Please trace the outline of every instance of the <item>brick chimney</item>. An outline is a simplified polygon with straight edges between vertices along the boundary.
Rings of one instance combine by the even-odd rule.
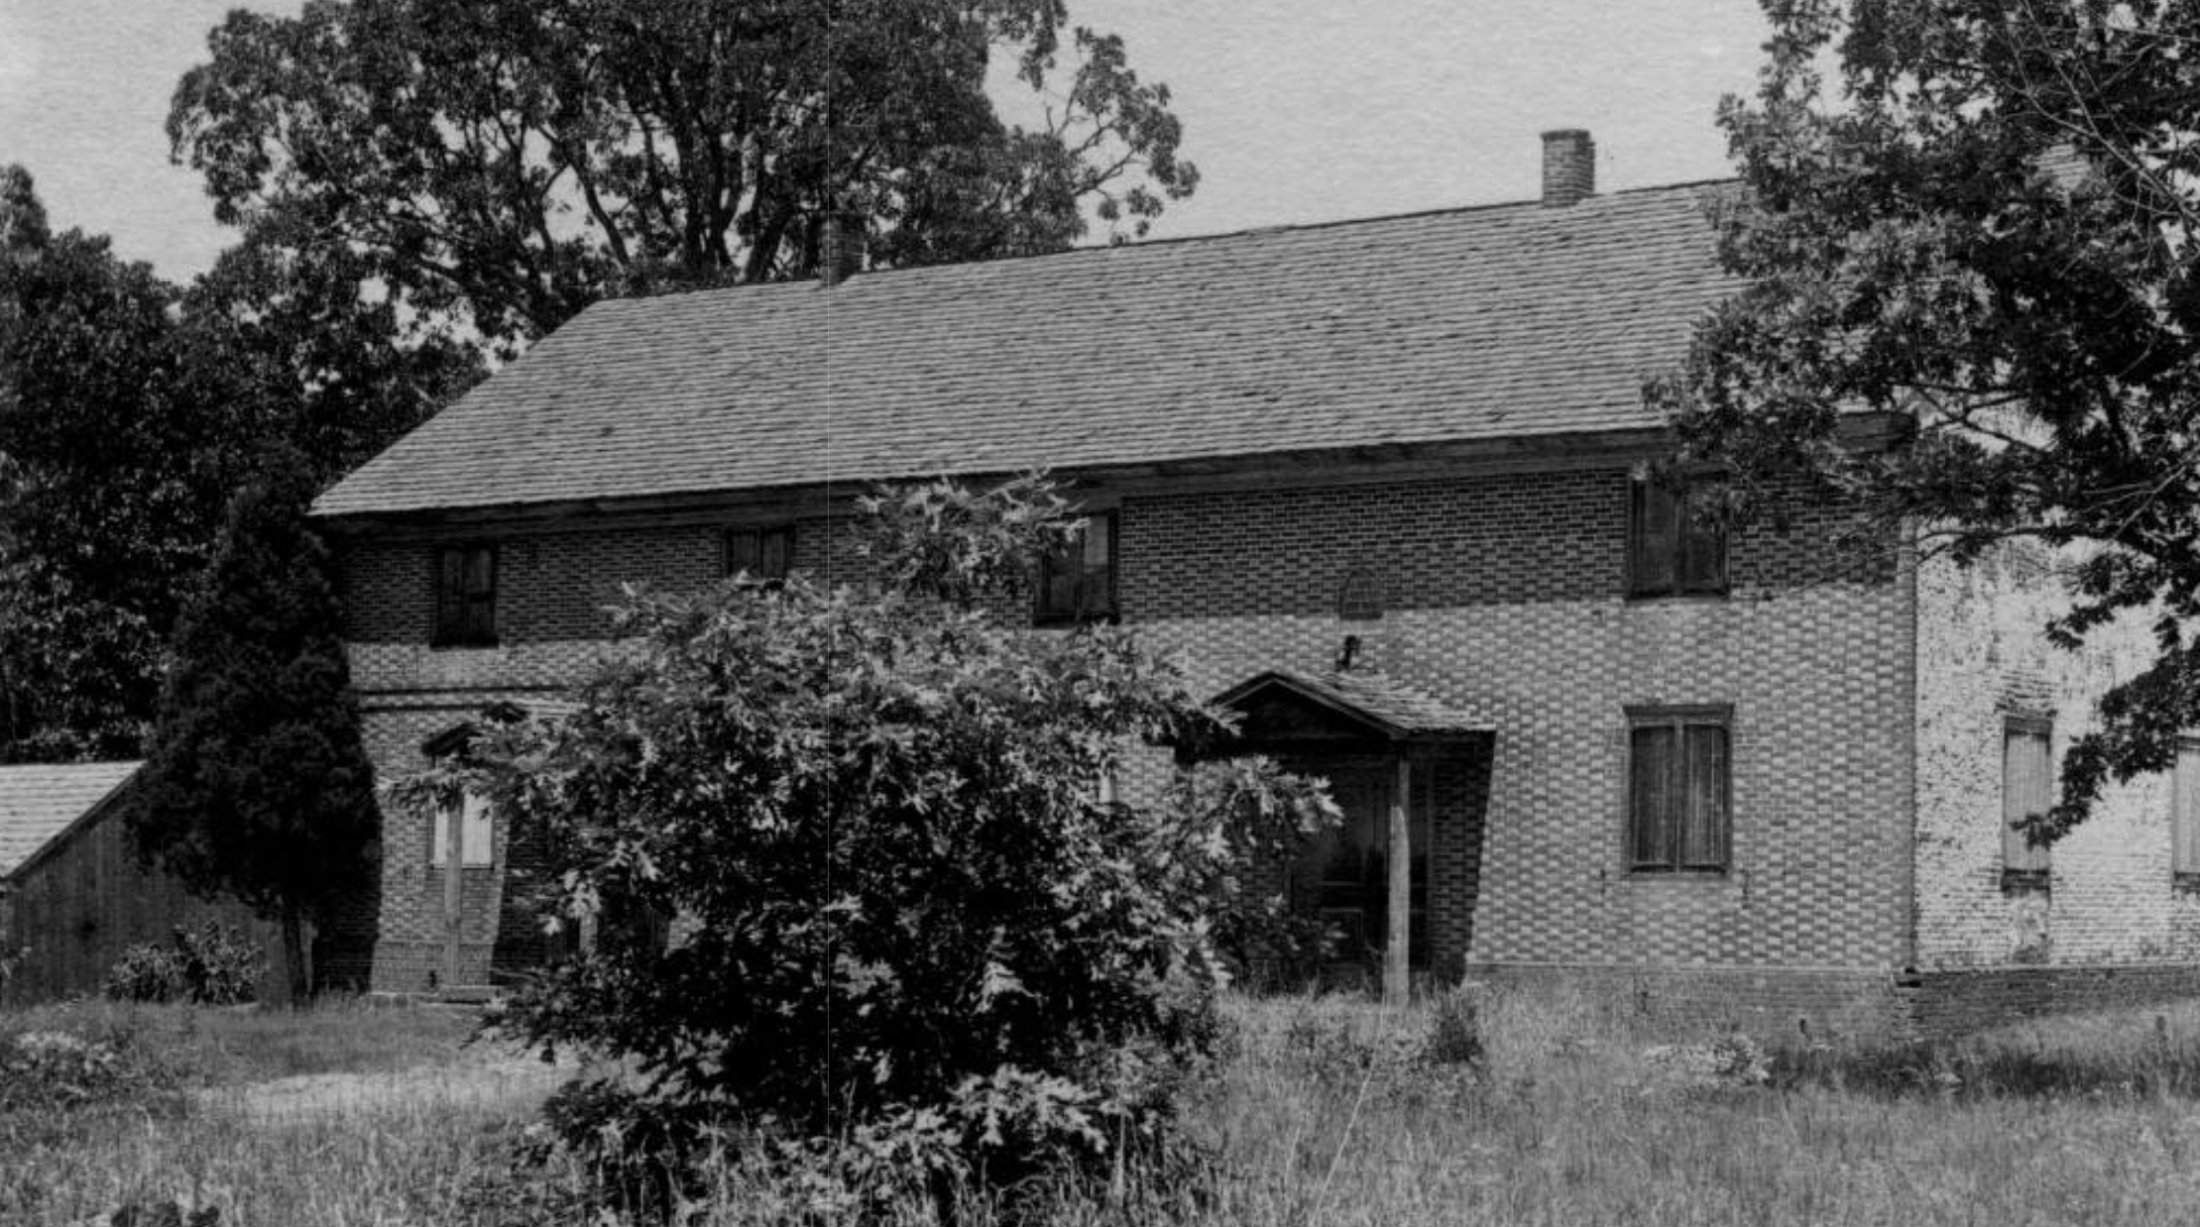
[[[1581,129],[1561,129],[1543,132],[1542,192],[1541,201],[1546,208],[1570,206],[1594,194],[1595,145],[1588,131]]]
[[[820,238],[819,265],[820,280],[827,287],[837,286],[862,269],[866,257],[867,237],[864,218],[858,213],[835,211],[826,215]]]

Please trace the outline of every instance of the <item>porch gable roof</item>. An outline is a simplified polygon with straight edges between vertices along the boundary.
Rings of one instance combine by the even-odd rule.
[[[1495,726],[1412,687],[1373,670],[1333,670],[1315,674],[1271,668],[1215,696],[1215,705],[1238,713],[1244,719],[1235,743],[1247,749],[1278,743],[1302,745],[1326,742],[1375,741],[1396,744],[1428,744],[1463,741],[1493,734]]]

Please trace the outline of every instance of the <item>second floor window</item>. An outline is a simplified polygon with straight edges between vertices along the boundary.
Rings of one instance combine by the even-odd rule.
[[[497,641],[495,617],[497,555],[492,545],[443,546],[436,551],[436,599],[433,643],[437,646],[493,646]]]
[[[1692,506],[1690,487],[1672,488],[1650,480],[1633,482],[1628,536],[1629,596],[1638,597],[1721,595],[1728,591],[1725,533],[1716,525],[1700,521]]]
[[[1036,579],[1035,622],[1042,625],[1114,619],[1117,615],[1116,584],[1116,516],[1112,513],[1095,513],[1084,518],[1080,530],[1068,547],[1042,558]]]
[[[782,584],[790,572],[794,546],[794,530],[791,524],[771,527],[727,530],[725,541],[725,571],[728,576],[746,576],[749,581],[769,586]]]

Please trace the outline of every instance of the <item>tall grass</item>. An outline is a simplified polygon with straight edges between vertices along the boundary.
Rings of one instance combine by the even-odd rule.
[[[1231,1001],[1229,1053],[1184,1107],[1201,1160],[1167,1178],[1080,1189],[950,1190],[965,1223],[1152,1224],[1815,1224],[2153,1224],[2189,1221],[2200,1189],[2200,1007],[2045,1023],[1937,1045],[1798,1049],[1768,1055],[1716,1035],[1677,1049],[1635,1029],[1626,1003],[1552,991],[1445,998],[1390,1014],[1355,999],[1319,997]],[[587,1174],[568,1166],[514,1166],[533,1103],[428,1094],[398,1102],[372,1096],[310,1114],[272,1117],[241,1110],[220,1089],[282,1072],[319,1072],[340,1064],[388,1072],[418,1057],[463,1065],[465,1020],[421,1013],[250,1014],[216,1011],[106,1015],[97,1008],[37,1016],[36,1027],[75,1026],[181,1045],[175,1068],[215,1090],[135,1093],[57,1113],[0,1114],[0,1223],[63,1224],[162,1199],[221,1210],[221,1224],[591,1223],[580,1196]],[[729,1227],[792,1221],[786,1176],[731,1153],[708,1170],[687,1220]],[[888,1221],[930,1223],[931,1204],[888,1206]],[[0,1034],[26,1030],[24,1015],[0,1016]]]

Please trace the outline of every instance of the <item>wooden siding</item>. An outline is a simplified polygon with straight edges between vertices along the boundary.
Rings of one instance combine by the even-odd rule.
[[[21,963],[0,993],[0,1003],[15,1004],[99,994],[109,970],[126,947],[143,942],[169,943],[173,929],[218,920],[255,935],[269,954],[269,971],[261,986],[263,998],[284,992],[279,931],[235,902],[210,903],[190,896],[176,879],[163,873],[141,871],[133,862],[119,808],[111,800],[57,836],[55,841],[28,859],[0,889],[0,946],[24,952]]]

